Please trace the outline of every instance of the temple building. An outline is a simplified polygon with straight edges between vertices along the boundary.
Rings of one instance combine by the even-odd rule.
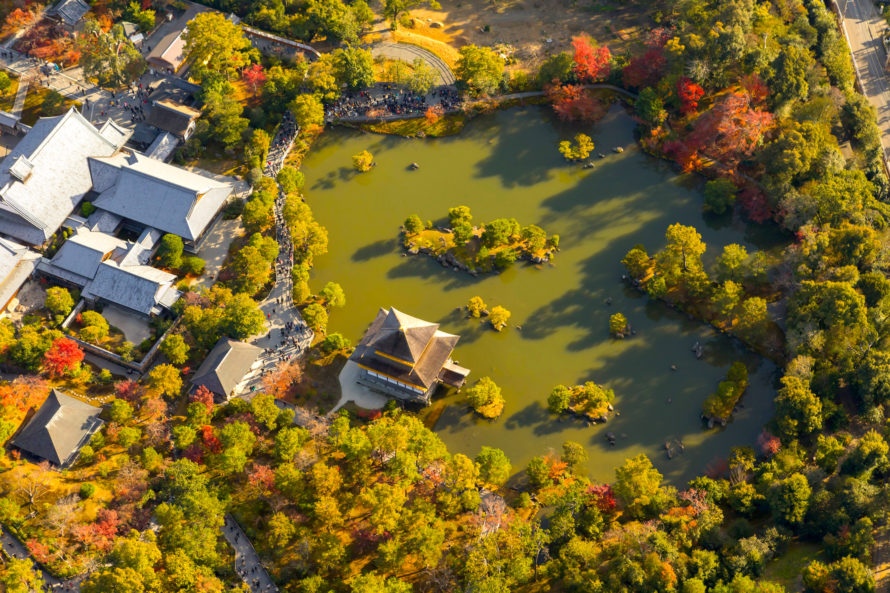
[[[429,404],[432,393],[439,383],[456,388],[462,387],[470,371],[454,363],[450,357],[460,337],[440,331],[438,324],[412,317],[393,308],[388,310],[381,308],[350,358],[360,369],[358,382],[371,389],[402,400]]]

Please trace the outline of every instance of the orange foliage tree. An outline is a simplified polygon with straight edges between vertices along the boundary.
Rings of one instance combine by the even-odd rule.
[[[84,357],[83,351],[76,342],[64,337],[60,337],[55,340],[45,354],[43,366],[44,370],[52,377],[58,377],[76,371]]]
[[[11,383],[4,385],[0,385],[0,403],[4,408],[12,406],[22,411],[35,407],[43,401],[49,393],[49,386],[45,380],[32,376],[20,376]]]
[[[284,362],[278,366],[275,370],[268,374],[263,379],[263,385],[265,392],[277,399],[287,397],[293,388],[302,381],[303,373],[301,365],[297,362]]]
[[[573,56],[574,66],[573,70],[580,82],[594,82],[609,76],[611,69],[611,52],[606,46],[597,47],[589,36],[577,36],[572,39],[574,52]]]

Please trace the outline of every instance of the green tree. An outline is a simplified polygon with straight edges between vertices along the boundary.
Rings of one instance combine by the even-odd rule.
[[[338,50],[334,53],[334,61],[337,79],[353,90],[357,90],[370,87],[374,82],[373,60],[370,51],[357,47],[347,46],[346,48]]]
[[[794,473],[788,477],[777,481],[773,484],[768,494],[768,499],[771,508],[776,518],[789,525],[798,525],[802,523],[807,511],[811,488],[807,481],[806,477],[798,473]]]
[[[584,475],[584,467],[588,460],[589,456],[583,445],[572,441],[566,441],[562,447],[563,451],[560,459],[567,464],[571,472],[579,476]]]
[[[11,87],[12,81],[9,75],[5,72],[0,72],[0,93],[4,94],[9,91],[10,87]]]
[[[188,359],[190,349],[180,334],[171,334],[160,344],[160,349],[169,362],[175,365],[183,365]]]
[[[223,80],[204,83],[202,92],[204,104],[202,109],[205,115],[206,124],[202,125],[202,120],[198,120],[198,126],[196,135],[205,140],[217,142],[229,149],[236,147],[241,143],[243,136],[249,125],[249,121],[242,116],[244,109],[241,103],[236,100],[234,88],[228,81]]]
[[[705,186],[704,195],[704,210],[720,215],[722,214],[734,204],[738,190],[737,186],[730,180],[726,178],[719,178],[707,182]]]
[[[161,364],[156,366],[149,372],[147,383],[150,388],[161,394],[172,398],[180,394],[182,386],[182,381],[179,369],[169,364]]]
[[[717,280],[723,282],[727,280],[731,280],[735,282],[741,282],[744,278],[746,270],[746,263],[749,257],[747,250],[744,246],[737,244],[728,244],[724,248],[720,256],[718,256],[715,267]]]
[[[346,303],[346,298],[344,290],[338,283],[328,281],[319,293],[319,296],[324,303],[325,307],[329,309],[333,307],[340,308],[344,307]]]
[[[127,6],[125,13],[125,18],[137,25],[140,31],[146,34],[150,33],[154,29],[155,23],[155,11],[151,9],[147,9],[143,10],[139,2],[132,1]]]
[[[339,333],[333,333],[326,336],[319,347],[324,353],[329,354],[333,352],[347,349],[351,347],[351,343],[349,340]]]
[[[86,77],[96,80],[101,86],[122,87],[139,78],[146,69],[146,64],[141,54],[127,37],[121,25],[114,25],[109,32],[104,32],[96,20],[90,17],[84,20],[83,32],[79,37],[78,46],[81,52],[80,64]]]
[[[190,75],[201,83],[207,78],[222,77],[228,81],[240,70],[250,64],[251,42],[244,36],[241,26],[231,21],[221,12],[210,11],[200,13],[190,21],[183,37],[185,41],[185,56],[192,64]]]
[[[292,194],[302,189],[304,182],[304,177],[303,173],[294,167],[289,165],[284,165],[277,175],[276,179],[282,190],[285,194]]]
[[[482,377],[468,390],[465,397],[467,402],[473,409],[477,413],[486,418],[495,419],[502,413],[505,401],[500,388],[490,377]]]
[[[784,376],[781,381],[782,385],[775,400],[776,412],[776,422],[782,434],[790,439],[809,434],[818,430],[822,427],[822,403],[819,399],[811,390],[807,382],[799,377],[791,376]]]
[[[816,451],[814,457],[816,464],[829,475],[833,473],[836,469],[840,458],[843,454],[845,450],[844,446],[833,436],[818,435]]]
[[[890,401],[890,353],[884,350],[871,349],[867,354],[857,370],[856,384],[858,388],[859,397],[865,406],[876,404],[880,405]]]
[[[275,435],[274,444],[274,455],[281,461],[290,461],[310,439],[310,435],[308,431],[301,427],[284,427]]]
[[[559,52],[561,53],[551,55],[541,64],[538,74],[538,84],[543,87],[550,84],[562,83],[569,82],[573,75],[574,61],[572,55],[567,52]]]
[[[118,424],[126,424],[133,417],[133,409],[131,404],[125,400],[119,399],[115,399],[111,404],[109,408],[109,416],[112,421]]]
[[[236,293],[243,293],[253,296],[270,281],[272,273],[272,264],[259,249],[251,245],[246,245],[234,253],[230,261],[230,267],[233,273],[233,277],[229,283]]]
[[[110,327],[106,319],[99,313],[95,311],[84,311],[80,316],[80,322],[82,326],[80,332],[80,337],[86,341],[96,343],[108,336]]]
[[[503,78],[504,68],[504,61],[491,48],[469,45],[463,47],[459,50],[460,56],[457,61],[455,73],[460,81],[476,96],[494,94]]]
[[[485,446],[484,445],[474,460],[479,469],[479,477],[485,482],[497,486],[503,485],[511,475],[512,467],[509,460],[502,450]]]
[[[74,307],[74,301],[69,291],[62,287],[49,287],[46,292],[46,297],[44,305],[51,313],[64,317],[68,315]]]
[[[262,169],[267,161],[268,153],[272,139],[266,131],[261,129],[253,129],[249,134],[244,146],[244,154],[247,160],[249,169],[253,169],[257,168]]]
[[[789,45],[784,47],[782,51],[778,52],[778,56],[773,63],[774,75],[770,81],[771,87],[780,99],[784,101],[803,101],[807,99],[809,92],[808,76],[810,71],[814,66],[814,61],[808,49],[794,45]]]
[[[669,225],[666,234],[667,246],[656,255],[656,269],[659,275],[663,277],[668,287],[677,286],[684,282],[688,284],[697,282],[704,274],[701,257],[706,250],[706,246],[695,228],[678,224]]]
[[[162,238],[156,256],[164,267],[174,269],[178,269],[181,264],[184,246],[182,239],[178,235],[166,234]]]
[[[641,91],[635,105],[635,110],[641,119],[652,128],[660,127],[666,120],[668,115],[664,107],[664,102],[654,89],[647,87]]]
[[[489,315],[489,321],[494,329],[496,331],[500,331],[506,326],[511,314],[506,308],[498,305],[493,307],[492,308]]]
[[[656,510],[661,489],[662,475],[652,465],[648,457],[644,453],[626,460],[620,467],[615,470],[616,478],[613,488],[615,494],[625,507],[630,517],[641,518]]]
[[[402,13],[421,6],[427,5],[432,9],[437,10],[441,8],[440,4],[435,0],[384,0],[383,5],[383,14],[385,18],[389,19],[391,23],[395,24],[399,22],[399,17]]]
[[[296,122],[303,130],[313,127],[324,125],[324,108],[320,99],[314,95],[308,94],[301,94],[292,101],[288,107],[293,114]]]
[[[629,332],[629,326],[627,318],[621,313],[617,313],[610,316],[609,323],[609,331],[611,336],[618,338],[624,338]]]
[[[519,224],[515,219],[499,218],[485,224],[484,230],[481,236],[481,241],[485,247],[492,248],[509,244],[514,237],[518,237],[521,229]]]
[[[417,58],[412,63],[412,72],[408,82],[408,89],[421,96],[426,95],[435,84],[439,78],[439,74],[437,70],[427,64],[424,60]]]
[[[314,331],[318,333],[324,333],[326,329],[328,321],[328,314],[324,307],[317,303],[312,303],[303,309],[302,316],[307,325]]]
[[[225,474],[237,473],[243,471],[256,442],[256,438],[249,425],[242,421],[235,421],[221,427],[218,431],[218,437],[222,446],[222,451],[214,457],[214,465]]]
[[[18,559],[13,557],[5,559],[5,565],[0,568],[0,581],[5,587],[6,593],[28,593],[42,590],[44,582],[42,576],[35,566],[32,560],[28,558],[22,559]]]

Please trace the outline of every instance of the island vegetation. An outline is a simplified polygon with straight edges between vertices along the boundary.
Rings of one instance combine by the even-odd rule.
[[[706,398],[702,407],[703,417],[711,428],[716,422],[724,426],[730,418],[738,403],[748,386],[748,371],[743,362],[736,361],[730,367],[727,373],[726,379],[718,384],[717,390]]]
[[[576,385],[569,387],[562,385],[556,385],[548,397],[547,402],[548,410],[553,414],[560,414],[567,413],[578,416],[591,422],[605,422],[613,408],[615,394],[613,390],[599,385],[592,381],[588,381],[581,385]]]
[[[444,266],[475,274],[505,269],[518,260],[526,260],[535,263],[543,263],[551,260],[559,246],[559,235],[547,236],[546,231],[535,225],[521,227],[515,219],[500,218],[486,223],[475,225],[468,206],[459,206],[450,209],[448,215],[449,227],[434,227],[432,223],[424,224],[417,215],[410,215],[403,225],[402,244],[409,254],[414,255],[421,253],[434,257]]]
[[[500,388],[490,377],[483,377],[475,382],[467,391],[465,396],[467,402],[477,414],[489,419],[497,418],[502,413],[505,401]]]

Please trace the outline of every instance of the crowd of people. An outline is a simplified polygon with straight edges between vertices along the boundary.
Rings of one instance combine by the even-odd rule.
[[[452,111],[459,107],[461,102],[457,90],[451,87],[437,87],[427,95],[420,95],[407,89],[397,88],[390,84],[383,84],[369,90],[343,95],[338,101],[326,107],[325,114],[326,121],[364,117],[384,117],[396,115],[420,115],[426,112],[429,107],[438,107],[444,112]]]
[[[272,581],[265,569],[260,563],[254,552],[252,561],[248,561],[249,555],[243,554],[242,558],[236,560],[236,570],[238,574],[248,585],[252,592],[265,592],[278,591],[278,589]],[[228,531],[230,536],[230,540],[236,548],[240,545],[242,532],[241,528],[226,516],[225,521],[224,529]]]
[[[264,173],[270,177],[275,177],[280,171],[297,135],[299,129],[290,111],[286,111],[284,115],[275,136],[271,142],[267,157],[266,167]]]

